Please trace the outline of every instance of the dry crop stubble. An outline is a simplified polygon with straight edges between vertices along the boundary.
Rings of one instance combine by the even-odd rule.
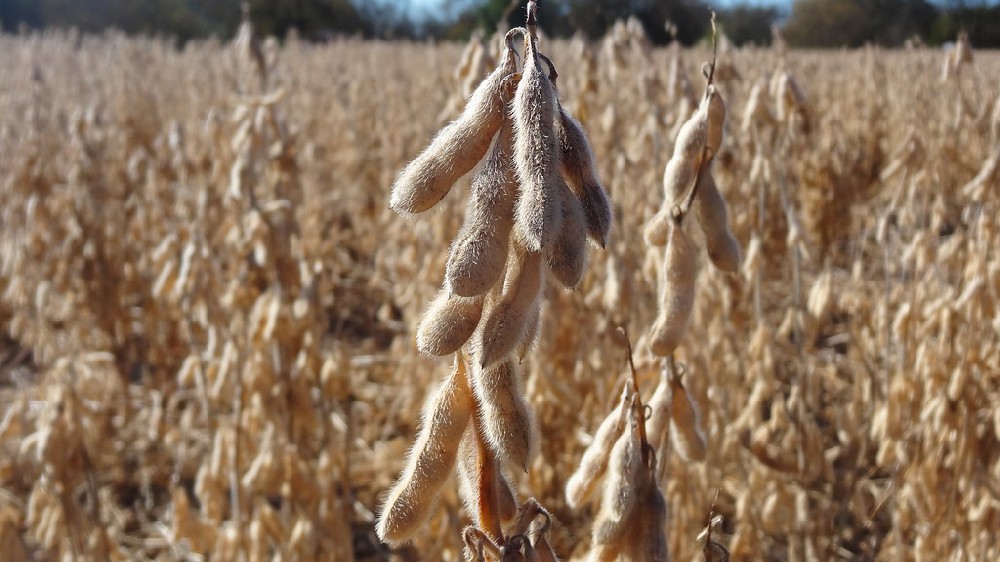
[[[463,46],[341,40],[332,45],[279,43],[268,80],[285,97],[255,106],[251,127],[233,120],[238,105],[258,94],[256,76],[237,88],[228,44],[194,41],[180,51],[163,40],[53,33],[0,37],[0,56],[10,81],[0,96],[0,245],[0,346],[0,548],[12,558],[59,559],[75,549],[78,560],[127,558],[165,560],[239,552],[338,560],[457,559],[463,547],[461,501],[447,483],[423,533],[393,555],[377,545],[373,516],[417,431],[423,399],[444,372],[413,345],[422,312],[441,287],[451,241],[464,221],[462,197],[446,197],[431,219],[401,220],[384,205],[397,173],[434,135]],[[726,523],[712,534],[738,560],[826,558],[996,560],[1000,509],[991,484],[998,469],[997,296],[1000,292],[996,190],[963,189],[995,154],[995,137],[957,106],[955,87],[940,87],[938,50],[812,52],[734,48],[726,55],[744,79],[719,85],[729,107],[727,133],[712,174],[730,209],[731,232],[747,254],[737,277],[703,266],[684,350],[685,384],[710,440],[706,463],[694,466],[671,454],[661,459],[673,485],[664,486],[670,554],[677,560],[703,559],[697,537],[715,492]],[[549,39],[542,47],[560,66],[559,91],[587,131],[596,166],[620,217],[605,252],[591,252],[589,270],[573,293],[550,291],[535,348],[521,363],[525,393],[539,424],[561,437],[541,439],[529,472],[510,483],[532,492],[558,522],[546,539],[564,559],[585,559],[596,509],[568,509],[564,486],[620,391],[620,346],[606,317],[629,318],[633,333],[655,321],[661,248],[649,268],[641,229],[663,202],[658,184],[681,98],[645,97],[640,51],[619,48],[617,70],[598,55],[591,68],[575,56],[583,44]],[[801,86],[811,118],[808,140],[780,148],[786,126],[743,110],[754,86],[783,67]],[[773,164],[765,160],[782,154],[788,192],[814,259],[801,265],[804,322],[796,345],[782,327],[793,285],[787,249],[788,221],[775,190],[759,190]],[[244,126],[264,133],[251,151],[259,210],[237,206],[226,197],[241,147],[231,141]],[[56,444],[74,435],[67,412],[77,412],[84,438],[63,453],[86,451],[91,465],[70,463],[61,471],[33,454],[45,435]],[[978,50],[961,77],[969,101],[996,101],[985,78],[1000,75],[1000,58]],[[653,48],[651,71],[665,83],[676,52],[687,62],[707,59],[705,50]],[[199,469],[214,456],[237,472],[195,487]],[[657,379],[637,341],[640,380],[646,397]],[[921,148],[886,173],[912,131]],[[752,433],[762,426],[775,449],[750,451]],[[623,154],[624,140],[645,129],[651,144]],[[294,255],[277,291],[272,258]],[[629,300],[605,298],[613,269]],[[698,69],[680,64],[677,83],[698,83]],[[231,432],[238,412],[247,425],[216,445],[214,435]],[[280,113],[291,136],[265,124]],[[758,104],[776,116],[776,100],[762,96]],[[754,305],[754,271],[760,274],[759,308]]]

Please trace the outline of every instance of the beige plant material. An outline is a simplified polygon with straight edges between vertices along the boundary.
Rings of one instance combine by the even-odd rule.
[[[710,170],[706,170],[699,178],[694,206],[698,221],[705,238],[706,248],[708,255],[712,262],[719,270],[730,273],[738,273],[741,263],[741,254],[739,245],[732,232],[726,203],[717,186]]]
[[[478,365],[485,367],[501,361],[514,351],[526,339],[529,320],[534,316],[533,309],[541,306],[541,302],[544,274],[541,255],[522,246],[519,240],[515,240],[510,249],[506,276],[499,298],[489,304],[482,321],[473,338],[474,356]]]
[[[449,476],[454,465],[458,448],[469,419],[474,398],[468,384],[468,377],[464,360],[459,355],[454,371],[442,386],[435,391],[425,407],[421,431],[407,461],[407,466],[389,493],[381,508],[376,530],[381,540],[391,544],[402,543],[411,537],[425,520],[434,504],[434,498]]]
[[[554,243],[562,229],[563,215],[561,207],[560,183],[564,181],[560,175],[560,152],[555,127],[555,120],[558,104],[555,88],[542,68],[543,63],[536,49],[535,41],[529,37],[525,43],[525,64],[513,101],[513,111],[515,142],[515,165],[521,188],[515,211],[515,230],[529,250],[536,252],[546,249]]]
[[[687,330],[694,304],[697,274],[697,257],[696,250],[678,222],[671,222],[662,273],[660,277],[660,312],[650,332],[649,347],[654,354],[665,357],[673,353]]]
[[[556,121],[556,133],[559,139],[561,169],[567,183],[581,203],[586,221],[587,236],[602,248],[606,247],[612,223],[612,210],[605,189],[598,179],[593,154],[589,140],[581,124],[560,105],[558,109],[559,115]]]
[[[524,397],[524,389],[517,365],[512,361],[508,360],[485,367],[474,367],[471,376],[471,386],[477,401],[479,418],[484,434],[497,458],[526,472],[537,445],[538,437],[534,428],[532,412]]]
[[[561,200],[562,228],[556,239],[545,251],[545,261],[548,272],[565,287],[572,289],[580,283],[587,266],[587,224],[584,208],[580,201],[570,190],[564,182],[560,182],[558,192]]]
[[[446,287],[455,294],[468,297],[483,294],[501,278],[506,262],[509,238],[514,221],[513,212],[518,189],[517,179],[513,167],[513,130],[511,120],[505,119],[496,140],[491,154],[483,167],[473,179],[464,223],[452,246],[446,269]]]
[[[476,88],[461,115],[437,134],[428,146],[403,170],[393,186],[390,207],[400,213],[419,213],[428,210],[444,198],[458,179],[470,171],[486,154],[502,124],[505,113],[505,101],[510,83],[510,77],[515,71],[515,59],[509,48],[504,54],[497,68]]]
[[[627,418],[628,395],[624,390],[619,405],[606,416],[595,432],[590,443],[584,452],[575,471],[570,477],[566,485],[566,497],[568,505],[573,508],[577,508],[587,501],[606,472],[611,451],[624,431]]]
[[[418,349],[425,354],[435,356],[444,356],[455,352],[470,339],[482,318],[484,305],[484,296],[462,297],[443,288],[424,313],[417,329],[416,341]]]

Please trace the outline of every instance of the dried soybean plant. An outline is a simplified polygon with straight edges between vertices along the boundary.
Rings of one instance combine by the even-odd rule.
[[[660,487],[657,468],[657,449],[648,440],[646,408],[650,410],[649,428],[664,428],[664,409],[655,407],[655,402],[645,406],[641,400],[637,373],[633,363],[631,346],[627,334],[623,335],[628,347],[628,360],[631,376],[625,384],[618,404],[602,422],[566,486],[566,499],[570,507],[577,508],[590,499],[601,485],[599,508],[593,527],[590,551],[587,560],[598,562],[621,560],[632,562],[668,562],[669,556],[666,533],[667,505]]]
[[[554,64],[538,50],[536,2],[528,2],[526,27],[510,30],[503,39],[503,52],[495,69],[474,89],[459,118],[445,126],[416,158],[405,167],[393,186],[389,206],[402,214],[426,212],[444,198],[459,178],[479,166],[472,178],[465,219],[450,249],[442,290],[426,310],[417,329],[416,340],[419,351],[432,356],[455,355],[455,370],[425,406],[422,428],[402,474],[387,495],[378,519],[377,533],[383,541],[393,546],[407,541],[427,517],[438,493],[456,463],[462,485],[460,490],[474,524],[464,535],[469,559],[524,560],[554,559],[546,539],[549,514],[533,500],[520,503],[507,475],[509,469],[527,471],[538,442],[530,408],[526,400],[519,363],[532,346],[539,330],[544,282],[550,276],[569,289],[579,284],[587,264],[587,239],[604,248],[611,228],[611,206],[595,171],[593,154],[582,126],[559,103]],[[514,37],[524,38],[523,61],[519,72]],[[529,529],[539,514],[548,522],[541,528]]]
[[[650,350],[657,356],[667,357],[673,354],[687,328],[693,310],[697,272],[697,250],[684,228],[684,220],[692,209],[696,212],[708,255],[714,266],[722,272],[734,273],[739,269],[741,260],[740,248],[731,230],[726,203],[713,178],[711,167],[714,158],[721,148],[726,111],[724,100],[713,82],[715,57],[706,68],[707,83],[703,97],[697,109],[681,128],[676,140],[672,156],[665,168],[663,177],[664,203],[659,212],[647,223],[644,234],[648,245],[666,247],[660,275],[660,313],[652,329],[649,341]]]
[[[706,443],[697,407],[684,388],[673,354],[686,330],[693,309],[697,276],[697,249],[684,230],[684,219],[693,208],[698,217],[709,258],[719,270],[732,273],[740,269],[740,248],[730,229],[726,204],[714,181],[710,164],[722,145],[726,106],[713,81],[716,58],[706,66],[707,85],[698,109],[682,126],[664,173],[665,204],[644,229],[647,242],[655,246],[666,246],[660,277],[660,312],[648,338],[650,351],[664,358],[659,383],[649,403],[650,418],[648,428],[629,343],[629,362],[632,374],[617,409],[613,410],[599,427],[578,468],[567,483],[566,494],[569,506],[578,507],[594,492],[599,478],[604,480],[598,515],[593,527],[590,560],[660,561],[669,559],[665,527],[667,507],[660,489],[661,472],[666,463],[656,463],[657,452],[664,456],[668,443],[687,462],[700,462],[706,457]]]

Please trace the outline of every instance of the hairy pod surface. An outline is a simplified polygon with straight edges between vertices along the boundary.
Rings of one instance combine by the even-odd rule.
[[[706,444],[705,437],[700,427],[700,415],[696,405],[690,398],[679,377],[671,378],[672,393],[671,418],[672,423],[670,428],[671,440],[678,454],[687,461],[701,461],[705,459],[706,453]]]
[[[726,203],[715,182],[710,169],[706,169],[700,176],[694,206],[698,218],[698,222],[705,236],[707,252],[713,264],[722,271],[733,273],[738,272],[741,262],[741,254],[739,245],[731,231]]]
[[[643,235],[647,244],[653,246],[665,246],[673,219],[672,220],[671,205],[664,205],[647,223],[644,228]]]
[[[554,120],[557,102],[554,88],[543,70],[532,40],[526,42],[524,69],[513,100],[513,113],[515,128],[515,167],[521,188],[515,215],[515,227],[530,250],[540,251],[553,243],[561,229],[562,224],[561,199],[558,189],[559,173],[559,149]]]
[[[681,157],[692,163],[695,169],[699,168],[703,148],[705,147],[708,139],[708,109],[707,104],[701,104],[698,108],[684,124],[678,133],[673,153],[673,158]]]
[[[696,180],[699,159],[675,155],[665,166],[663,178],[664,198],[664,209],[669,216],[672,207],[681,203],[687,195],[689,190]]]
[[[391,545],[399,544],[409,539],[426,519],[434,503],[435,497],[448,478],[455,463],[457,451],[474,406],[474,400],[469,384],[464,360],[458,357],[454,372],[434,393],[424,410],[421,430],[408,458],[407,466],[389,492],[376,525],[376,532],[381,541]]]
[[[496,454],[496,458],[509,462],[526,471],[530,461],[536,440],[533,432],[531,411],[524,395],[522,382],[516,365],[511,361],[504,361],[484,368],[474,367],[471,383],[472,389],[477,401],[481,427],[491,448]]]
[[[667,506],[662,493],[655,484],[647,487],[640,493],[638,503],[633,513],[633,520],[629,522],[627,535],[624,539],[621,560],[629,562],[670,562],[669,553],[665,531],[666,526]]]
[[[702,101],[702,105],[706,106],[705,112],[707,123],[706,145],[710,148],[712,155],[718,154],[723,140],[726,111],[724,100],[714,84],[708,87],[708,96]]]
[[[481,319],[484,306],[484,296],[465,297],[450,293],[446,289],[442,289],[426,310],[417,329],[416,341],[418,349],[423,353],[433,356],[444,356],[455,352],[472,336]]]
[[[697,268],[696,250],[679,224],[672,221],[666,249],[660,295],[661,303],[660,313],[651,331],[649,343],[651,351],[656,355],[668,357],[676,348],[687,329],[694,303]]]
[[[660,378],[652,396],[647,403],[650,413],[647,419],[647,436],[651,443],[655,445],[661,443],[670,421],[672,398],[672,389],[669,379],[669,372],[665,369],[661,369]]]
[[[522,362],[535,344],[537,340],[541,324],[542,303],[540,298],[538,305],[530,309],[528,318],[521,343],[517,345],[514,354],[518,362]]]
[[[622,433],[626,423],[627,405],[627,400],[624,394],[618,407],[612,410],[597,429],[590,444],[584,452],[577,469],[567,482],[566,491],[567,504],[572,508],[576,508],[583,504],[592,494],[598,481],[603,477],[607,469],[609,454]]]
[[[496,69],[482,81],[473,93],[460,116],[441,130],[418,156],[403,169],[393,186],[390,198],[390,208],[401,213],[419,213],[430,209],[446,196],[455,182],[473,168],[485,155],[501,125],[506,111],[505,92],[510,83],[508,77],[516,72],[516,64],[513,56],[509,50],[505,50],[502,60]]]
[[[595,544],[605,544],[619,542],[625,533],[642,491],[636,487],[645,469],[641,453],[641,444],[636,430],[631,425],[634,417],[628,414],[626,422],[628,425],[618,439],[610,453],[600,510],[595,520],[593,540]]]
[[[486,163],[473,179],[464,223],[452,246],[446,268],[446,286],[457,295],[466,296],[480,295],[493,286],[502,275],[506,261],[509,237],[514,221],[514,207],[517,196],[518,186],[513,163],[513,126],[510,119],[505,119]]]
[[[508,256],[507,271],[500,299],[489,307],[481,324],[475,335],[475,345],[478,365],[485,367],[504,359],[524,341],[529,319],[532,317],[534,308],[540,307],[541,303],[543,270],[541,253],[526,250],[519,242],[515,241]]]
[[[484,524],[478,519],[480,500],[479,496],[481,487],[478,481],[478,457],[477,432],[473,424],[469,424],[463,436],[458,453],[457,472],[460,494],[466,509],[466,513],[479,525]],[[517,516],[517,503],[515,494],[510,484],[498,466],[494,463],[492,488],[496,494],[497,514],[503,524],[509,524]]]
[[[561,169],[570,188],[581,203],[586,220],[587,236],[602,248],[606,247],[613,219],[613,215],[606,191],[599,181],[595,167],[594,158],[588,138],[581,124],[560,105],[556,130],[559,141]]]
[[[572,289],[578,285],[586,269],[587,261],[587,226],[582,204],[562,179],[559,178],[558,192],[561,196],[563,221],[561,230],[554,243],[545,250],[545,259],[548,270],[563,286]]]

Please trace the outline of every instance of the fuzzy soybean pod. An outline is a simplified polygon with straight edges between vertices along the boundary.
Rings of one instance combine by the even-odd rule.
[[[642,487],[637,505],[633,513],[633,518],[629,523],[621,554],[621,560],[629,562],[670,562],[669,554],[665,532],[667,509],[666,503],[662,493],[651,480],[651,485]]]
[[[702,104],[680,129],[675,144],[673,154],[664,171],[663,184],[666,205],[668,209],[678,204],[684,199],[695,180],[702,163],[703,154],[708,135],[708,109],[707,104]]]
[[[661,303],[659,315],[652,328],[649,343],[651,351],[656,355],[665,357],[673,353],[687,329],[693,307],[695,295],[695,282],[697,274],[697,258],[696,251],[679,223],[672,221],[666,249],[660,294]]]
[[[611,450],[600,508],[594,524],[594,544],[606,544],[619,542],[629,527],[629,522],[639,501],[641,490],[635,485],[641,481],[645,468],[641,452],[642,445],[639,438],[631,408],[629,408],[628,425]]]
[[[522,189],[515,210],[515,228],[529,249],[537,252],[550,246],[556,239],[562,228],[561,196],[558,187],[562,179],[559,174],[560,165],[558,140],[555,131],[555,115],[557,102],[554,88],[543,69],[533,40],[526,41],[524,68],[514,96],[513,113],[515,128],[515,168]]]
[[[426,519],[442,486],[447,480],[455,463],[457,451],[474,405],[474,399],[468,384],[468,376],[464,360],[459,356],[454,372],[435,392],[425,407],[422,416],[422,427],[399,480],[391,488],[383,505],[376,526],[376,532],[382,542],[392,545],[397,545],[409,539]]]
[[[613,214],[606,191],[599,181],[595,167],[593,153],[587,136],[581,124],[560,105],[558,109],[558,119],[556,123],[556,131],[559,141],[561,170],[570,188],[581,203],[585,217],[588,237],[602,248],[606,247],[612,223]]]
[[[563,286],[572,289],[578,285],[585,271],[587,263],[587,247],[586,243],[587,227],[583,205],[560,177],[558,192],[561,196],[562,204],[563,226],[554,243],[545,250],[545,259],[548,270]]]
[[[507,47],[497,68],[483,80],[470,97],[461,115],[443,128],[417,157],[404,168],[393,186],[390,198],[390,208],[401,213],[418,213],[426,211],[443,199],[457,180],[468,172],[483,158],[500,128],[505,116],[506,106],[505,100],[512,84],[508,78],[516,73],[516,63],[512,49]]]
[[[647,244],[653,246],[664,246],[667,242],[670,226],[673,222],[672,213],[670,207],[665,205],[648,221],[644,228],[644,238]]]
[[[670,430],[671,442],[679,455],[687,461],[701,461],[705,459],[706,453],[706,444],[704,435],[700,427],[700,415],[696,405],[690,398],[679,377],[672,375],[671,382],[672,389],[671,422]]]
[[[708,86],[707,94],[702,103],[705,107],[706,122],[707,126],[706,143],[713,156],[719,152],[723,140],[726,109],[724,101],[714,84]]]
[[[484,306],[484,296],[464,297],[451,293],[446,289],[442,289],[426,310],[417,329],[416,341],[418,349],[423,353],[433,356],[444,356],[455,352],[471,337],[480,321]]]
[[[532,349],[536,342],[541,324],[541,318],[542,306],[539,302],[539,306],[533,307],[530,311],[521,343],[515,349],[514,354],[519,363],[522,361]]]
[[[662,449],[658,446],[662,441],[670,422],[672,399],[672,389],[669,378],[669,372],[664,368],[661,372],[660,378],[652,396],[647,403],[651,414],[647,419],[646,433],[649,440],[658,451]]]
[[[516,517],[518,509],[514,491],[498,467],[494,463],[493,468],[492,484],[488,486],[481,486],[479,482],[479,450],[477,442],[478,437],[474,424],[470,424],[467,428],[460,444],[458,453],[457,472],[460,495],[466,508],[466,512],[479,525],[483,525],[478,519],[480,500],[479,495],[483,488],[495,490],[497,513],[502,524],[510,523]]]
[[[531,410],[525,398],[521,378],[515,363],[508,360],[485,367],[474,367],[471,386],[478,405],[479,418],[484,436],[498,459],[502,459],[526,471],[528,466],[537,440],[534,434]]]
[[[480,366],[485,367],[504,359],[524,341],[535,308],[540,307],[541,301],[543,272],[541,255],[537,252],[528,251],[515,239],[509,254],[504,284],[499,300],[491,304],[485,313],[484,318],[474,337],[477,361]]]
[[[451,291],[460,296],[473,296],[482,294],[492,287],[503,274],[508,248],[508,242],[514,219],[513,215],[518,186],[513,164],[513,126],[510,119],[505,119],[486,163],[473,179],[464,223],[453,244],[446,267],[446,284]]]
[[[731,230],[726,203],[718,189],[710,169],[705,169],[699,178],[694,207],[698,218],[698,222],[705,236],[707,252],[712,262],[719,270],[731,273],[738,272],[741,262],[741,254],[739,245]]]
[[[584,452],[577,469],[568,480],[566,488],[566,494],[567,504],[572,508],[577,508],[591,496],[598,482],[606,472],[609,454],[622,433],[626,422],[628,403],[627,393],[623,393],[619,406],[611,411],[597,429],[590,444]]]

